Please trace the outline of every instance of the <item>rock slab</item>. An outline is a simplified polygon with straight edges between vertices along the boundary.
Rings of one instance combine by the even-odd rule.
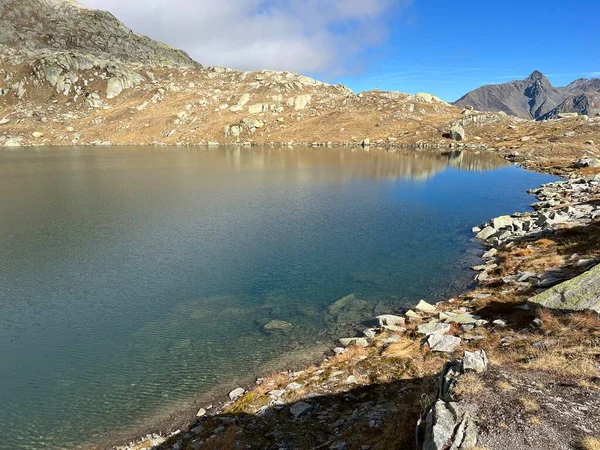
[[[583,311],[590,310],[600,313],[600,265],[599,265],[579,276],[555,286],[540,294],[530,299],[529,303],[536,306],[565,311]]]

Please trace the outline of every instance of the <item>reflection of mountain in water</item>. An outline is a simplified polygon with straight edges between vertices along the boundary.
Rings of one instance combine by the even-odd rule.
[[[203,167],[206,171],[206,176],[220,179],[222,175],[232,172],[236,173],[236,180],[261,173],[270,179],[278,179],[299,182],[331,182],[357,179],[426,179],[450,167],[464,171],[480,171],[491,170],[508,165],[506,161],[493,154],[463,151],[439,152],[408,150],[396,151],[352,149],[348,148],[322,148],[222,147],[215,149],[192,147],[186,149],[178,148],[135,147],[87,148],[67,149],[39,149],[35,151],[23,151],[16,153],[0,153],[0,173],[25,172],[31,175],[36,172],[67,171],[82,167],[87,170],[168,169],[185,172],[187,167]],[[37,164],[26,164],[31,160],[35,160]]]
[[[224,149],[227,161],[240,169],[244,167],[262,168],[266,171],[273,169],[299,170],[321,166],[328,170],[311,172],[311,176],[318,179],[348,179],[361,178],[394,179],[400,178],[413,179],[423,179],[428,178],[450,167],[463,171],[481,171],[492,170],[509,165],[506,161],[495,155],[463,151],[441,152],[405,151],[393,152],[376,150],[366,151],[359,149],[238,149]]]

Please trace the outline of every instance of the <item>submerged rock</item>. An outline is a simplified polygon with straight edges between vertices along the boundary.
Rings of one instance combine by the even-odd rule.
[[[264,325],[263,329],[268,332],[279,331],[287,331],[291,330],[294,326],[290,323],[282,320],[273,320]]]

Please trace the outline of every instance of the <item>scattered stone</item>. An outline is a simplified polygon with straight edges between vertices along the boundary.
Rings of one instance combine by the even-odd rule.
[[[366,339],[372,339],[377,335],[377,331],[374,329],[367,329],[363,331],[363,334]]]
[[[393,315],[380,315],[376,317],[378,321],[380,327],[385,328],[389,326],[393,326],[402,327],[407,323],[404,317]]]
[[[362,347],[368,347],[368,342],[366,338],[342,338],[338,340],[344,347],[348,347],[352,345],[356,345]]]
[[[451,324],[441,323],[430,322],[418,326],[417,333],[422,334],[428,336],[435,334],[439,334],[441,335],[445,334],[451,330]]]
[[[461,339],[457,337],[448,335],[432,334],[428,338],[427,343],[431,350],[435,352],[439,352],[450,353],[454,352],[461,342]]]
[[[494,227],[488,226],[476,235],[476,238],[482,240],[486,240],[495,234],[497,231]]]
[[[296,418],[298,418],[307,414],[313,409],[313,406],[305,402],[301,401],[296,403],[291,407],[290,408],[290,413]]]
[[[486,371],[488,366],[488,359],[486,354],[484,350],[480,350],[476,352],[471,352],[465,351],[463,359],[463,372],[471,372],[482,373]]]
[[[506,321],[499,319],[495,320],[492,323],[497,327],[503,328],[507,326],[507,325]]]
[[[492,219],[492,225],[494,229],[498,230],[512,226],[513,222],[513,221],[512,217],[508,216],[502,216]]]
[[[406,312],[405,316],[410,319],[414,318],[415,319],[420,319],[423,317],[421,316],[415,312],[411,310],[410,310]]]
[[[456,323],[461,325],[468,324],[476,324],[479,319],[479,318],[474,316],[470,314],[458,314],[448,318],[446,321],[448,323]]]
[[[288,390],[300,390],[304,385],[300,383],[296,382],[291,382],[293,383],[288,384],[285,389]]]
[[[600,167],[600,160],[596,158],[590,157],[582,157],[574,163],[574,167],[577,168],[582,168],[591,167],[593,168]]]
[[[228,395],[231,401],[235,401],[245,394],[245,389],[241,388],[237,388],[230,392],[229,395]]]
[[[423,300],[422,299],[416,307],[417,310],[424,313],[432,313],[436,312],[436,308],[435,306],[428,303]]]
[[[201,417],[205,416],[207,412],[204,408],[200,408],[197,413],[196,416],[197,417]]]

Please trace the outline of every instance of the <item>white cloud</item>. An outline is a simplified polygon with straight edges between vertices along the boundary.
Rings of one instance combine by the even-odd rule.
[[[413,0],[146,0],[142,2],[122,0],[79,0],[86,6],[110,11],[133,30],[187,51],[196,60],[205,65],[219,65],[248,70],[271,69],[313,73],[342,73],[352,65],[353,59],[360,56],[361,52],[381,42],[387,35],[386,19],[389,13],[408,5]]]

